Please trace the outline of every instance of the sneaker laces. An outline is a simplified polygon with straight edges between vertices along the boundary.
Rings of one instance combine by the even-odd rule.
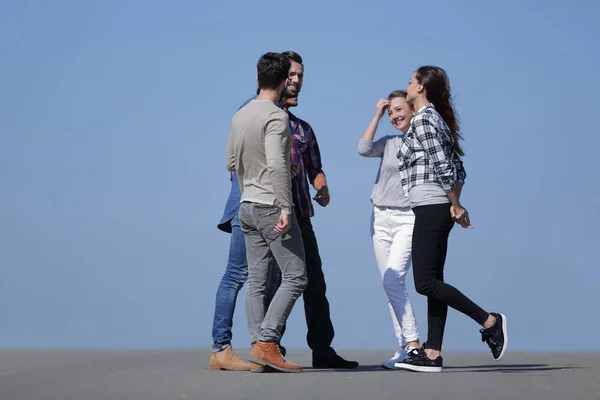
[[[491,328],[487,328],[489,329],[480,329],[480,332],[482,336],[482,342],[486,342],[490,347],[492,346],[496,347],[498,344],[495,339]]]
[[[407,354],[411,351],[415,349],[418,349],[418,347],[414,347],[409,345],[406,345],[404,349],[404,350]]]
[[[407,357],[412,358],[419,358],[421,355],[425,355],[425,353],[423,349],[419,348],[411,348],[409,351],[407,347]]]

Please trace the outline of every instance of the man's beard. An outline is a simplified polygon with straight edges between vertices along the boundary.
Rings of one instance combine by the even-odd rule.
[[[292,99],[296,100],[291,103],[293,104],[287,104],[290,106],[296,106],[298,102],[297,100],[299,93],[300,92],[293,93],[288,90],[288,88],[286,88],[282,93],[280,100],[280,104],[285,105],[286,101],[287,100]]]
[[[285,87],[283,91],[285,97],[292,99],[290,98],[297,98],[299,95],[300,91],[299,87],[296,86],[292,83],[291,83]],[[292,87],[294,90],[293,92],[291,89]]]
[[[290,107],[296,106],[298,102],[297,99],[298,95],[292,95],[286,91],[284,91],[281,95],[278,102],[283,106],[292,106]],[[291,99],[295,99],[296,100],[288,104],[288,100],[290,100]]]

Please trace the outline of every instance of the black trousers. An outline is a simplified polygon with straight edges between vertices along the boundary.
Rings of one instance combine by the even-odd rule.
[[[316,237],[309,217],[297,217],[304,244],[306,263],[308,284],[303,294],[304,305],[307,328],[307,343],[314,354],[322,355],[326,356],[332,353],[331,344],[335,334],[332,322],[330,316],[330,309],[328,300],[326,296],[326,285]],[[282,332],[282,337],[286,327],[284,326]]]
[[[412,243],[412,258],[415,287],[418,293],[427,296],[428,304],[428,331],[427,348],[441,351],[448,307],[449,306],[470,317],[481,325],[488,319],[488,313],[454,287],[444,282],[444,269],[449,235],[455,223],[450,216],[450,204],[430,205],[414,207],[415,221]]]

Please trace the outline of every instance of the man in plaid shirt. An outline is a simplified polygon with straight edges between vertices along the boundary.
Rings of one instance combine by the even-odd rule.
[[[313,199],[322,207],[326,207],[330,201],[326,177],[323,171],[318,143],[314,132],[308,123],[291,113],[288,108],[298,106],[298,95],[302,87],[304,74],[303,60],[298,53],[290,51],[283,53],[290,59],[291,65],[288,85],[281,103],[283,109],[288,112],[290,128],[293,139],[291,162],[295,167],[292,180],[292,193],[296,215],[302,235],[305,251],[308,285],[303,294],[307,327],[307,342],[313,353],[312,367],[319,368],[351,369],[359,366],[356,361],[348,361],[339,356],[331,346],[334,336],[334,329],[330,316],[329,303],[326,296],[326,286],[317,241],[310,218],[314,216]],[[315,188],[317,194],[311,199],[309,183]]]
[[[330,200],[326,177],[323,171],[319,148],[314,132],[308,123],[296,117],[288,108],[298,106],[298,95],[303,84],[304,69],[300,55],[292,51],[284,53],[291,61],[288,85],[281,107],[289,114],[289,121],[293,142],[290,156],[292,180],[292,193],[295,211],[302,235],[305,251],[308,285],[303,294],[308,332],[307,341],[313,353],[313,367],[318,368],[351,369],[358,367],[358,362],[345,360],[337,354],[331,346],[334,336],[334,330],[330,315],[329,305],[326,295],[326,285],[317,242],[310,218],[314,216],[313,199],[322,207],[326,207]],[[223,359],[219,369],[249,369],[249,365],[241,361],[231,350],[233,316],[237,295],[246,281],[247,273],[246,251],[238,217],[239,204],[241,196],[236,173],[230,175],[231,189],[223,215],[218,225],[218,229],[232,234],[228,264],[216,294],[215,311],[213,325],[213,358]],[[278,268],[275,264],[271,277],[272,283],[267,296],[267,303],[271,300],[281,279]],[[317,192],[315,197],[311,199],[309,182]],[[241,108],[256,97],[252,97],[239,107]],[[287,350],[280,346],[281,351],[284,356]]]

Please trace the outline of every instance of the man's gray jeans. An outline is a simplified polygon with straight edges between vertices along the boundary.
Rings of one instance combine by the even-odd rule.
[[[240,206],[238,214],[245,239],[248,268],[246,303],[246,311],[249,329],[252,342],[258,341],[267,342],[279,342],[281,335],[281,331],[289,316],[296,301],[306,288],[307,280],[304,247],[301,233],[295,214],[291,215],[291,229],[284,235],[275,233],[274,229],[279,221],[280,211],[279,207],[248,202],[244,202]],[[271,265],[280,266],[282,282],[265,313],[265,298],[267,294],[269,282],[269,269]]]

